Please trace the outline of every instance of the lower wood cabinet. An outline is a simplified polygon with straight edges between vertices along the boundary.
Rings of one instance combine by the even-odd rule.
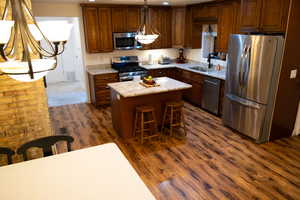
[[[90,90],[91,102],[96,106],[101,106],[110,105],[110,90],[107,84],[109,83],[118,82],[119,80],[118,74],[116,73],[111,73],[109,74],[92,75],[90,74],[88,75],[89,81]]]
[[[204,94],[203,92],[204,80],[206,76],[201,74],[182,69],[176,68],[168,68],[166,69],[157,69],[149,70],[149,75],[153,76],[154,77],[167,77],[175,79],[189,84],[192,85],[192,88],[185,91],[184,91],[183,95],[183,99],[188,102],[192,103],[194,105],[201,107],[202,99]],[[222,113],[223,106],[224,92],[224,88],[225,82],[223,79],[221,82],[221,87],[219,95],[219,115],[223,114]]]
[[[155,69],[149,70],[148,74],[153,77],[167,77],[171,78],[176,79],[176,72],[177,68],[167,68],[163,69]]]

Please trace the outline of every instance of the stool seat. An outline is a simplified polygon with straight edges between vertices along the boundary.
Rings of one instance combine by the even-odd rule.
[[[142,112],[153,112],[151,111],[155,109],[151,106],[140,106],[136,108],[137,111]]]
[[[172,102],[167,102],[166,105],[167,106],[179,107],[183,107],[183,105],[184,105],[182,101],[174,101]]]

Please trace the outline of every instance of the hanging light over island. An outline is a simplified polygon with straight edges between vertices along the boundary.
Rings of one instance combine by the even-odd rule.
[[[156,29],[151,26],[151,23],[148,23],[147,25],[148,19],[148,7],[147,0],[144,0],[144,10],[143,15],[144,13],[143,20],[142,24],[138,30],[135,38],[139,43],[147,45],[153,43],[159,36],[160,35],[158,31],[154,30]]]
[[[54,70],[57,66],[57,56],[63,53],[65,45],[69,37],[72,27],[73,26],[66,21],[46,21],[37,23],[28,5],[25,0],[6,0],[5,6],[0,23],[0,28],[1,32],[0,37],[0,54],[4,61],[5,62],[0,62],[0,75],[7,75],[19,81],[26,82],[31,82],[43,78],[49,71]],[[12,19],[8,18],[8,13],[12,12]],[[41,41],[45,44],[42,48]],[[35,57],[41,57],[38,59]]]

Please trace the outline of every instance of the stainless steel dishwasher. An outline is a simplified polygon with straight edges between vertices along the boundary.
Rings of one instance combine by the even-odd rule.
[[[220,90],[221,80],[215,78],[207,77],[204,80],[203,92],[201,104],[201,107],[206,110],[214,114],[219,115],[219,102]]]

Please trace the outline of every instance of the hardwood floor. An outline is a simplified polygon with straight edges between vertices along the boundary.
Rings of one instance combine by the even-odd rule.
[[[220,119],[186,103],[185,109],[188,137],[184,140],[178,140],[173,138],[164,143],[152,142],[141,145],[134,140],[124,141],[118,138],[112,126],[110,108],[96,109],[91,105],[85,104],[72,105],[50,108],[53,125],[57,134],[66,127],[69,134],[76,138],[72,149],[79,149],[110,142],[115,142],[119,147],[158,200],[182,200],[238,199],[242,200],[259,199],[265,200],[300,199],[300,136],[280,140],[266,144],[258,145],[224,127]]]

